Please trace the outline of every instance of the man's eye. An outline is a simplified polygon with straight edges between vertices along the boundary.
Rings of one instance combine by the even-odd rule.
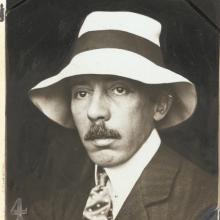
[[[115,93],[113,94],[120,95],[124,95],[128,93],[128,90],[123,87],[116,87],[111,90]]]
[[[74,98],[78,99],[82,99],[86,97],[88,94],[88,92],[84,91],[78,91],[74,93]]]

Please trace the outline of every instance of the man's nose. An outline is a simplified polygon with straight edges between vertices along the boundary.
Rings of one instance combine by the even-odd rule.
[[[105,95],[97,93],[94,93],[91,99],[91,100],[87,113],[88,118],[92,121],[102,120],[106,121],[109,120],[110,116],[110,111],[109,106],[107,101],[107,97],[105,97]]]

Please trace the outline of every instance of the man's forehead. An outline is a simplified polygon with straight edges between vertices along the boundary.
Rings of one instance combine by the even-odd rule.
[[[104,75],[92,74],[88,74],[86,75],[79,75],[72,77],[71,81],[71,85],[81,84],[98,83],[103,83],[120,82],[124,83],[139,87],[142,85],[142,86],[146,85],[142,83],[131,79],[119,76],[113,75]]]

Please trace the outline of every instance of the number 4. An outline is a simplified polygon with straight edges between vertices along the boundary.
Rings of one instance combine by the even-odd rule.
[[[16,220],[24,220],[23,215],[27,214],[27,208],[23,210],[22,209],[22,199],[20,198],[18,198],[15,202],[13,206],[10,211],[11,215],[13,215],[17,216]]]

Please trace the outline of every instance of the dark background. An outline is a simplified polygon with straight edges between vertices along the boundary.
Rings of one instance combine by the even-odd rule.
[[[45,198],[51,191],[61,189],[72,183],[78,176],[83,174],[80,168],[85,159],[85,153],[77,135],[75,131],[62,128],[49,120],[30,103],[27,94],[28,90],[41,80],[57,73],[70,59],[69,49],[73,43],[84,17],[90,12],[96,10],[129,10],[148,15],[160,21],[164,28],[161,40],[165,63],[170,69],[184,75],[196,84],[198,95],[198,106],[194,115],[186,122],[176,127],[160,132],[162,139],[169,145],[202,168],[214,175],[217,173],[218,96],[218,34],[220,27],[220,22],[216,17],[215,10],[220,9],[218,0],[132,0],[67,0],[63,1],[55,0],[8,0],[7,5],[7,125],[7,211],[8,219],[16,220],[16,216],[10,215],[10,209],[17,198],[22,198],[23,208],[29,208],[32,203]]]

